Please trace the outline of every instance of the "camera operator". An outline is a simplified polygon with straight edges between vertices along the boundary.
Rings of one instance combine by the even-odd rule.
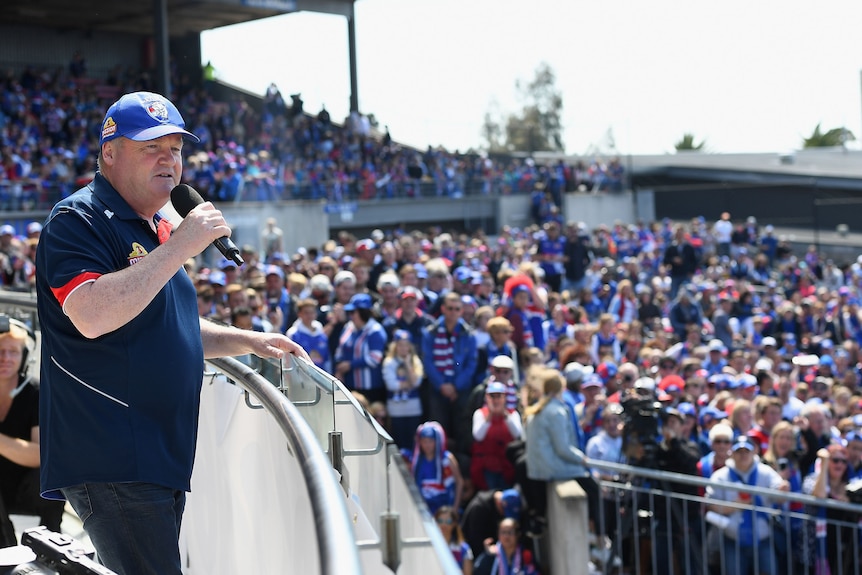
[[[701,533],[700,506],[696,501],[686,500],[680,497],[672,497],[668,503],[664,497],[656,497],[654,501],[655,542],[654,546],[657,556],[656,565],[668,565],[668,573],[681,573],[694,574],[701,572]],[[674,408],[665,408],[661,414],[661,438],[656,455],[656,469],[664,471],[697,476],[700,451],[697,444],[683,436],[684,416]],[[695,485],[663,481],[657,487],[675,494],[698,496],[698,490]],[[678,559],[674,565],[673,557]]]
[[[623,399],[623,450],[630,465],[690,475],[698,475],[697,465],[700,458],[699,445],[682,437],[684,417],[677,409],[663,407],[655,398],[655,380],[643,376],[635,382],[634,387]],[[668,566],[666,573],[700,574],[701,568],[700,508],[696,502],[686,502],[680,498],[658,495],[647,499],[653,521],[644,534],[643,526],[637,525],[643,535],[653,536],[654,565]],[[643,480],[647,487],[677,494],[698,495],[696,486],[656,480]],[[675,555],[678,559],[675,566],[672,559]]]

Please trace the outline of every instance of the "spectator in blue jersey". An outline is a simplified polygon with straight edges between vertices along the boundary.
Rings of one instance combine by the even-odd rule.
[[[774,489],[789,490],[789,485],[776,471],[756,459],[754,442],[746,436],[739,436],[731,446],[731,457],[726,466],[713,473],[712,478],[715,484],[707,487],[708,510],[728,517],[728,525],[721,534],[723,551],[721,555],[724,572],[773,574],[777,573],[772,541],[772,530],[768,515],[756,508],[768,507],[772,502],[759,495],[754,495],[749,492],[724,489],[723,484],[734,483]],[[723,501],[755,505],[755,509],[724,505]]]
[[[694,293],[687,288],[680,290],[670,309],[668,314],[670,323],[676,337],[681,341],[685,340],[690,326],[697,326],[698,329],[702,327],[703,321],[703,314],[699,304],[694,297]]]
[[[722,373],[724,369],[727,365],[727,361],[724,357],[727,352],[727,349],[722,341],[716,338],[709,341],[707,345],[707,358],[702,361],[701,368],[707,371],[707,377]]]
[[[387,339],[386,332],[373,316],[373,300],[369,294],[361,293],[354,295],[344,309],[349,320],[341,334],[335,357],[334,375],[342,381],[349,390],[359,392],[368,399],[369,403],[386,402],[386,391],[382,375],[382,365]]]
[[[288,291],[285,280],[285,276],[282,268],[276,265],[268,265],[265,269],[265,295],[268,308],[271,310],[280,309],[283,320],[281,326],[273,326],[279,333],[286,333],[287,329],[294,323],[297,317],[295,303]]]
[[[599,319],[598,330],[592,335],[589,352],[593,364],[598,364],[608,356],[615,362],[619,362],[621,358],[621,345],[615,330],[616,325],[613,316],[609,313],[603,313]]]
[[[730,456],[730,449],[733,438],[733,430],[729,425],[722,423],[717,423],[708,432],[709,445],[710,451],[701,457],[697,465],[700,475],[705,478],[709,479],[716,470],[723,468]]]
[[[564,250],[566,241],[561,234],[559,224],[555,222],[548,222],[543,227],[543,231],[537,235],[536,255],[545,274],[545,280],[550,290],[556,292],[560,291],[565,270],[564,265]]]
[[[476,366],[476,344],[469,327],[461,317],[463,306],[460,295],[454,292],[449,292],[442,298],[441,317],[425,330],[423,342],[423,363],[429,384],[428,413],[429,418],[440,423],[455,445],[454,449],[463,438],[451,437],[455,421],[463,418],[473,383],[473,377]]]
[[[328,338],[321,323],[315,319],[317,315],[317,304],[315,300],[308,298],[297,302],[296,307],[299,319],[287,330],[287,335],[306,350],[315,365],[328,372],[331,371]]]
[[[396,329],[383,363],[383,377],[387,390],[387,409],[390,419],[390,428],[394,441],[400,448],[412,451],[415,431],[422,421],[422,408],[419,391],[420,385],[424,376],[424,370],[421,360],[416,353],[409,331]]]
[[[432,514],[441,507],[446,506],[459,508],[463,485],[463,479],[456,459],[447,448],[447,437],[441,425],[435,421],[428,421],[417,428],[413,451],[410,457],[410,468],[420,493]]]

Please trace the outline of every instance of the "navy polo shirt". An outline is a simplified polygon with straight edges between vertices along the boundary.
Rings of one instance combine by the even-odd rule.
[[[203,353],[195,287],[181,267],[143,312],[121,328],[92,340],[82,336],[62,310],[64,299],[76,288],[103,275],[134,265],[169,238],[170,224],[156,215],[157,235],[99,173],[94,181],[54,207],[42,232],[37,253],[37,303],[42,332],[40,415],[41,453],[41,489],[45,497],[62,498],[59,489],[87,482],[146,482],[189,491],[195,449],[201,384],[203,375]]]

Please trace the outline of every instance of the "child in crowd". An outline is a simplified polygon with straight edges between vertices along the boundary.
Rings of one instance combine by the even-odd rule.
[[[330,355],[328,337],[323,328],[322,324],[316,320],[318,303],[310,297],[299,301],[296,305],[298,318],[288,330],[287,335],[305,349],[316,366],[326,371],[330,371]]]
[[[387,390],[387,410],[389,415],[390,431],[399,448],[412,451],[414,446],[414,434],[417,427],[422,421],[422,409],[419,391],[419,387],[424,376],[424,369],[421,359],[417,356],[408,330],[395,330],[383,364],[383,377]]]

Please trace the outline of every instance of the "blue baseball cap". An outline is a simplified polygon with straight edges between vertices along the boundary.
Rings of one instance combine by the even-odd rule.
[[[134,92],[123,96],[108,109],[101,126],[100,145],[119,137],[125,137],[135,141],[148,141],[171,134],[181,134],[196,142],[201,141],[198,137],[184,129],[186,124],[174,104],[162,95],[150,92]]]
[[[265,266],[264,276],[274,275],[278,276],[282,281],[285,277],[284,272],[281,267],[273,264]]]
[[[677,409],[682,415],[686,416],[690,416],[697,417],[697,412],[695,407],[692,403],[688,402],[683,402],[677,405]]]
[[[453,275],[457,282],[472,282],[472,271],[470,268],[463,266],[456,268],[456,269]]]
[[[731,447],[731,449],[734,453],[740,449],[747,449],[748,451],[755,452],[756,450],[754,441],[749,437],[745,435],[739,435],[734,441]]]
[[[508,489],[502,492],[503,515],[506,518],[520,519],[521,501],[520,493],[516,489],[512,488],[513,489]]]
[[[489,382],[485,390],[486,394],[491,394],[498,393],[503,394],[507,392],[507,388],[505,384],[499,381],[494,380]]]
[[[353,295],[348,303],[344,307],[344,311],[349,312],[359,309],[371,309],[373,306],[373,301],[370,295],[363,293]]]
[[[718,409],[713,406],[707,406],[700,411],[699,421],[702,426],[707,422],[707,418],[710,418],[710,421],[719,419],[724,419],[727,417],[727,413]]]
[[[412,340],[411,334],[409,331],[402,329],[396,329],[393,335],[393,341],[405,340],[410,341]]]

